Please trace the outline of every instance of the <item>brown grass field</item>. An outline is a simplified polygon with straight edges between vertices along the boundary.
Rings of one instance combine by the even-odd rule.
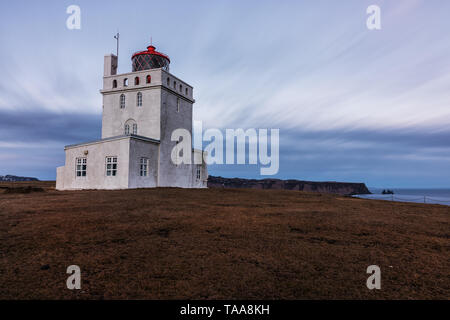
[[[30,185],[43,188],[45,192],[5,193],[6,189],[0,189],[0,299],[449,299],[450,295],[450,207],[442,206],[357,199],[333,195],[280,190],[210,189],[196,190],[169,188],[114,191],[54,191],[54,182],[2,183],[0,187],[14,187]],[[66,267],[74,264],[81,267],[82,290],[66,289]],[[366,267],[374,264],[381,267],[381,290],[369,290],[366,286]]]

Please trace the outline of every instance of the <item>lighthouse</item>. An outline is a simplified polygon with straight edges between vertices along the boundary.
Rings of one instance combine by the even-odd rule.
[[[113,54],[104,55],[103,87],[100,91],[103,98],[101,139],[89,142],[65,146],[65,165],[57,168],[57,178],[56,189],[61,190],[94,189],[115,189],[165,187],[206,188],[208,174],[203,151],[191,148],[193,164],[176,164],[171,159],[171,153],[178,142],[171,139],[172,132],[177,129],[185,129],[192,135],[193,107],[195,102],[192,86],[169,72],[170,60],[169,56],[156,50],[156,46],[148,45],[147,50],[135,52],[131,58],[131,72],[117,74],[117,56]]]

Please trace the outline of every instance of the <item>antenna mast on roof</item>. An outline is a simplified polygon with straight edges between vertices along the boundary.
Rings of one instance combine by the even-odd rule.
[[[119,32],[117,32],[117,33],[114,37],[116,40],[116,46],[117,44],[116,53],[117,59],[118,61],[119,51]]]

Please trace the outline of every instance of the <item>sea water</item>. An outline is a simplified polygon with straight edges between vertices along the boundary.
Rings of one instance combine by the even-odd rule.
[[[417,189],[397,188],[386,188],[393,191],[395,193],[393,195],[387,194],[382,194],[383,188],[369,188],[369,189],[372,194],[366,195],[356,195],[356,197],[367,199],[372,199],[392,201],[408,202],[423,203],[435,204],[450,205],[450,189],[423,189],[415,188]]]

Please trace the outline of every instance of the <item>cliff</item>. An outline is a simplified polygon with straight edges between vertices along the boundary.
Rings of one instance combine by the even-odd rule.
[[[11,175],[6,175],[4,176],[0,175],[0,181],[16,182],[19,181],[40,181],[36,178],[30,177],[23,177]]]
[[[293,190],[339,194],[344,195],[367,194],[371,193],[364,183],[331,182],[318,182],[295,180],[265,179],[259,180],[253,179],[229,178],[210,176],[208,178],[208,188],[239,188],[262,189],[279,189]]]

